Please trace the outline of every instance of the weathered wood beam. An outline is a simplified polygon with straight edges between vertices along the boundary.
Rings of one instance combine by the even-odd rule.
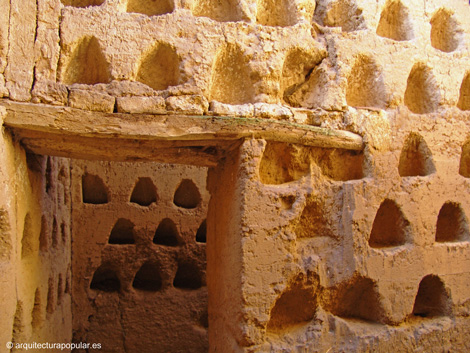
[[[244,139],[253,138],[327,148],[337,148],[353,150],[361,150],[363,146],[362,138],[358,135],[345,131],[333,130],[283,121],[253,118],[214,117],[210,116],[158,115],[89,112],[71,108],[25,103],[19,103],[3,100],[0,104],[8,110],[3,124],[14,133],[28,149],[35,153],[85,159],[115,160],[119,161],[140,160],[213,166],[224,154]]]

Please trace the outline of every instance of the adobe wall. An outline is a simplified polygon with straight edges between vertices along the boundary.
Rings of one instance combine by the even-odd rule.
[[[40,342],[70,342],[72,330],[71,311],[71,250],[70,216],[71,209],[69,160],[25,153],[24,149],[6,131],[2,129],[1,148],[2,201],[1,206],[1,260],[2,277],[0,338],[2,342],[0,352],[11,352],[6,347],[7,342],[19,343]],[[0,113],[2,120],[6,113],[2,106]]]
[[[73,329],[75,342],[101,343],[101,352],[168,352],[172,351],[199,352],[208,351],[207,316],[206,258],[205,254],[206,240],[205,220],[209,195],[206,189],[206,169],[197,167],[146,163],[119,163],[82,161],[74,160],[72,164],[73,238],[72,257],[73,279]]]
[[[144,113],[177,120],[177,114],[248,118],[252,117],[353,132],[363,137],[363,151],[304,146],[302,138],[295,144],[246,138],[208,170],[207,195],[203,173],[195,169],[76,161],[46,157],[28,158],[8,129],[2,141],[2,180],[14,181],[14,193],[9,183],[1,183],[5,215],[1,220],[3,281],[17,284],[3,286],[1,340],[71,340],[73,319],[74,340],[105,341],[103,331],[111,332],[106,349],[121,351],[150,341],[142,333],[150,321],[157,334],[174,334],[176,326],[186,334],[177,340],[187,349],[188,342],[197,341],[196,351],[226,352],[431,351],[468,351],[470,297],[468,286],[470,274],[469,187],[470,165],[470,6],[466,0],[437,1],[305,0],[226,0],[181,0],[152,2],[135,0],[0,0],[0,97],[12,101],[63,106],[66,112],[86,111],[123,115],[136,122]],[[201,288],[186,292],[174,286],[180,254],[197,250],[197,256],[187,255],[201,271]],[[195,179],[203,201],[192,215],[171,203],[180,177]],[[153,244],[152,233],[142,227],[158,228],[161,216],[179,220],[186,240],[178,245]],[[134,184],[139,177],[151,179],[164,203],[146,208],[129,202]],[[107,185],[108,204],[83,203],[82,179],[88,170]],[[135,244],[109,244],[110,235],[120,217],[125,229],[135,228]],[[162,276],[159,287],[152,276],[151,291],[133,286],[136,275],[149,258],[149,272]],[[207,211],[207,276],[203,278],[204,253],[193,237]],[[178,307],[178,320],[159,330],[161,310]],[[69,162],[72,166],[72,199],[66,202]],[[208,329],[197,319],[208,302]],[[194,312],[181,303],[188,293],[194,297]],[[50,234],[51,247],[39,245],[40,234]],[[70,262],[74,262],[73,299],[70,298]],[[117,328],[110,328],[109,317],[124,317]],[[69,232],[72,217],[74,245],[71,255]],[[185,164],[198,164],[188,157]]]

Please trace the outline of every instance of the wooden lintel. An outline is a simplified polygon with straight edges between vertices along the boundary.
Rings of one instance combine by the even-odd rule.
[[[361,136],[345,131],[333,130],[283,121],[253,118],[216,117],[211,116],[157,115],[110,113],[91,112],[71,108],[27,103],[19,103],[6,100],[0,102],[7,110],[4,125],[14,133],[28,149],[36,153],[86,159],[125,160],[143,160],[172,163],[187,163],[199,165],[215,165],[225,152],[243,139],[254,138],[326,148],[336,148],[352,150],[362,150],[363,144]]]

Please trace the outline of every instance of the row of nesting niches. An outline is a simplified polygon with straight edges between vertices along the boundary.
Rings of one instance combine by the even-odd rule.
[[[78,108],[113,112],[166,114],[173,112],[188,114],[203,114],[271,117],[309,123],[311,109],[343,111],[349,106],[384,109],[405,105],[413,113],[424,114],[433,112],[444,106],[456,106],[462,110],[470,110],[470,74],[467,56],[468,31],[464,30],[470,18],[470,7],[451,3],[444,7],[435,1],[428,1],[425,9],[408,1],[380,1],[369,6],[367,1],[277,1],[261,0],[256,4],[246,1],[162,1],[158,2],[68,1],[61,14],[61,50],[57,77],[60,83],[52,88],[41,88],[39,81],[33,93],[37,101],[50,102],[52,96],[40,91],[50,89],[57,91],[52,102]]]

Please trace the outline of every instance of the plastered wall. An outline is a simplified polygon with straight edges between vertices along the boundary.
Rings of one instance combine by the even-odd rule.
[[[7,130],[2,141],[2,199],[0,214],[2,282],[2,340],[67,340],[102,341],[108,351],[145,351],[157,336],[163,352],[176,343],[184,350],[220,352],[437,351],[467,352],[469,331],[469,206],[470,6],[467,1],[353,0],[240,1],[182,0],[152,2],[133,0],[0,0],[0,96],[14,101],[65,106],[94,112],[127,113],[131,121],[140,114],[164,114],[177,120],[177,114],[267,118],[350,131],[363,136],[364,148],[360,153],[249,139],[208,172],[207,196],[204,173],[197,169],[72,161],[72,197],[68,200],[69,160],[28,155]],[[202,200],[190,210],[173,202],[180,181],[193,180]],[[177,281],[181,258],[192,260],[191,269],[198,269],[200,288],[180,288]],[[165,218],[164,229],[177,229],[176,241],[171,236],[161,244],[154,242],[155,233]],[[207,276],[203,246],[197,239],[198,230],[207,213]],[[139,180],[138,197],[132,201],[133,192]],[[75,276],[70,290],[70,262]],[[70,251],[70,233],[74,239],[72,255]],[[88,197],[83,183],[91,185]],[[208,329],[204,309],[208,306]]]
[[[367,167],[368,156],[361,165],[359,155],[345,155],[337,151],[308,149],[298,146],[284,146],[280,149],[268,141],[246,141],[239,154],[209,173],[209,189],[212,195],[208,219],[208,293],[218,293],[209,304],[209,327],[224,327],[210,332],[211,351],[275,352],[378,351],[408,352],[422,349],[430,352],[443,350],[467,351],[469,297],[468,292],[469,268],[468,181],[465,171],[467,142],[465,134],[454,134],[455,148],[441,149],[446,129],[468,130],[466,119],[448,123],[444,117],[432,123],[434,132],[416,131],[416,125],[430,123],[399,115],[395,119],[403,124],[402,132],[393,135],[393,149],[386,153],[379,153],[370,159],[381,162],[369,167],[379,176],[371,178],[366,171],[349,168],[350,174],[338,173],[355,157],[355,166]],[[220,186],[223,180],[231,180],[229,191]],[[227,279],[228,287],[220,287],[221,279]],[[237,181],[229,178],[234,175],[241,176]]]
[[[20,15],[19,3],[4,4],[10,11],[3,12],[0,21],[1,59],[0,72],[4,74],[3,94],[15,100],[41,102],[97,111],[159,114],[172,113],[258,116],[290,120],[303,123],[319,124],[317,110],[344,111],[349,107],[390,108],[405,106],[416,114],[429,113],[442,108],[456,106],[464,110],[468,109],[467,65],[469,34],[469,9],[465,1],[456,0],[444,3],[437,1],[343,1],[226,1],[217,6],[209,0],[191,1],[169,1],[158,5],[137,1],[31,1],[21,2],[25,16]]]
[[[72,325],[71,316],[71,260],[70,213],[71,209],[69,164],[68,160],[25,153],[24,149],[6,132],[2,130],[2,177],[1,236],[2,242],[1,251],[2,285],[0,309],[2,313],[0,352],[11,352],[6,347],[7,342],[19,343],[42,342],[70,342]],[[0,114],[5,114],[1,109]]]
[[[208,352],[208,323],[206,275],[206,221],[208,198],[206,187],[207,169],[194,167],[148,163],[116,163],[73,161],[72,166],[73,213],[73,249],[72,257],[73,279],[73,320],[74,342],[101,343],[101,352],[136,352],[141,351],[164,352]]]

